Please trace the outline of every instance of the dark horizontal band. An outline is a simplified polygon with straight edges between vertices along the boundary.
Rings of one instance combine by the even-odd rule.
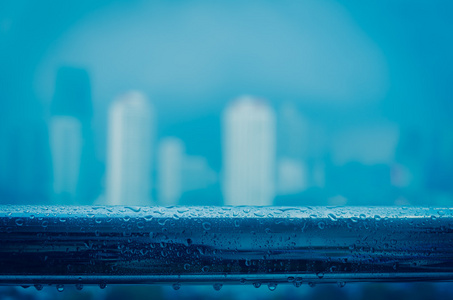
[[[84,284],[272,284],[289,283],[297,286],[304,282],[319,283],[361,281],[453,281],[453,212],[450,208],[393,207],[139,207],[43,206],[0,206],[0,285]]]

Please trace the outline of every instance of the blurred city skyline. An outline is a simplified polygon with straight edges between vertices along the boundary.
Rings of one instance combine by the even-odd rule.
[[[429,204],[421,199],[451,199],[453,165],[452,100],[451,79],[453,44],[450,33],[452,20],[447,13],[452,4],[387,2],[379,4],[332,1],[207,3],[203,1],[180,2],[116,1],[79,1],[70,4],[70,10],[57,3],[22,0],[3,3],[0,12],[0,93],[2,108],[0,112],[0,190],[4,202],[29,201],[32,197],[39,203],[55,198],[52,193],[75,188],[68,182],[55,182],[53,177],[70,152],[61,150],[58,158],[50,156],[57,142],[70,133],[75,137],[65,144],[78,145],[84,139],[90,151],[79,151],[82,179],[87,203],[105,191],[108,162],[108,110],[118,96],[131,90],[138,90],[147,97],[155,110],[155,143],[166,137],[174,137],[182,141],[184,154],[191,157],[188,170],[204,164],[222,181],[222,113],[232,100],[244,95],[265,99],[277,118],[277,164],[274,171],[283,177],[315,182],[310,186],[325,186],[317,189],[276,179],[274,188],[282,193],[299,194],[304,190],[304,204],[322,204],[332,197],[389,197],[384,202],[391,204],[400,195],[410,203]],[[56,78],[67,68],[80,69],[77,81],[88,86],[77,95]],[[77,102],[77,97],[85,97],[74,117],[80,119],[79,126],[72,118],[59,118]],[[192,190],[189,198],[220,198],[221,186],[199,195]],[[285,148],[298,149],[312,161],[305,162]],[[157,153],[160,145],[155,144],[153,171],[157,172]],[[296,128],[289,134],[282,133],[281,125]],[[347,203],[371,204],[364,200],[351,200]],[[295,199],[282,201],[277,199],[275,203],[298,203]],[[305,178],[307,173],[314,172],[316,178]],[[159,184],[154,173],[153,190]]]
[[[239,204],[251,197],[251,204],[298,205],[394,205],[451,206],[453,202],[453,48],[452,1],[346,1],[342,0],[222,1],[189,0],[185,1],[101,0],[58,1],[0,0],[0,204],[123,204],[126,198],[149,198],[149,204],[172,205],[210,205]],[[265,299],[320,299],[332,297],[366,299],[378,295],[389,298],[423,299],[452,293],[449,286],[437,284],[370,285],[352,284],[340,289],[330,286],[310,288],[305,284],[299,289],[280,287],[274,292],[242,286],[224,288],[219,292],[209,287],[185,287],[178,291],[157,287],[110,287],[104,290],[71,291],[69,286],[61,296],[98,299],[104,297],[140,299],[151,295],[156,298],[221,299],[258,297]],[[1,295],[37,299],[56,297],[56,289],[35,290],[5,287]],[[253,109],[260,102],[260,114]],[[258,188],[262,194],[250,192]],[[234,192],[227,197],[226,189]]]
[[[26,123],[22,125],[22,133],[4,143],[7,154],[18,155],[23,162],[12,185],[4,190],[7,197],[20,195],[26,202],[32,193],[47,203],[68,204],[159,205],[343,205],[407,205],[411,204],[440,205],[452,201],[451,169],[453,144],[451,136],[432,136],[433,132],[412,128],[406,129],[395,123],[384,119],[356,126],[347,126],[333,131],[308,111],[304,113],[295,102],[286,101],[277,106],[267,99],[250,95],[239,95],[231,100],[210,123],[217,123],[214,128],[215,140],[210,137],[200,137],[204,128],[200,127],[190,135],[165,135],[160,128],[159,111],[155,108],[154,101],[141,91],[126,91],[115,97],[108,110],[107,130],[102,138],[108,145],[103,159],[96,155],[99,151],[99,139],[93,139],[91,78],[87,70],[67,66],[59,69],[56,78],[57,83],[46,124],[40,128]],[[220,143],[208,156],[201,146],[198,152],[186,152],[192,138],[203,141],[202,146],[211,143]],[[30,147],[42,151],[39,161],[31,161],[39,156],[34,152],[24,152]],[[34,183],[36,179],[42,180],[40,184]],[[431,202],[422,199],[429,196]]]

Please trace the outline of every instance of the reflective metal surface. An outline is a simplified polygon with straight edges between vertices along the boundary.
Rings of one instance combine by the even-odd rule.
[[[235,284],[274,285],[285,283],[294,285],[336,282],[339,286],[352,281],[436,281],[453,279],[453,210],[448,208],[390,207],[152,207],[0,206],[0,285],[12,285],[85,284],[173,284],[177,287],[182,284]]]

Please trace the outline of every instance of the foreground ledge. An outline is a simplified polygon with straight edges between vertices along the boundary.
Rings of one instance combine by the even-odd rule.
[[[181,284],[247,284],[275,286],[284,283],[299,286],[304,283],[336,283],[341,286],[346,282],[383,281],[401,282],[408,281],[453,281],[453,210],[449,208],[399,207],[132,207],[114,206],[110,207],[78,206],[0,206],[0,285],[41,285],[87,284],[172,284],[177,287]]]

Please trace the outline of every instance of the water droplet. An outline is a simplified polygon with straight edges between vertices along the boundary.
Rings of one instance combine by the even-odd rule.
[[[320,222],[319,221],[318,226],[321,230],[325,228],[325,223],[324,222]]]
[[[261,285],[261,283],[259,282],[254,282],[253,285],[255,288],[259,288]]]
[[[203,228],[203,229],[208,230],[212,229],[211,228],[211,223],[207,222],[205,222],[202,224]]]
[[[62,217],[58,219],[60,220],[59,221],[63,223],[66,222],[66,218]]]
[[[189,270],[190,268],[190,264],[186,263],[185,265],[184,263],[184,268],[185,270]]]
[[[246,283],[246,279],[245,278],[241,278],[240,281],[241,284],[245,284]]]
[[[246,261],[245,259],[245,265],[247,266],[251,266],[251,260],[247,259]]]
[[[105,289],[106,287],[106,283],[100,283],[99,285],[100,289]]]
[[[130,220],[130,216],[127,215],[123,217],[123,219],[126,223],[127,222]]]
[[[181,286],[179,283],[174,283],[172,286],[174,290],[179,290]]]
[[[235,220],[234,223],[235,227],[240,227],[240,223],[239,220]]]
[[[330,220],[335,222],[336,220],[337,222],[337,218],[333,213],[329,213],[328,216]]]
[[[63,292],[64,290],[64,285],[60,284],[58,284],[57,283],[56,288],[58,292]]]
[[[42,222],[42,227],[45,228],[48,226],[49,222],[45,220],[45,221]]]
[[[35,284],[34,286],[36,290],[41,291],[43,289],[43,285],[41,284]]]
[[[317,275],[317,277],[321,279],[324,277],[324,273],[323,272],[319,272],[315,274]]]
[[[223,285],[219,283],[215,283],[213,286],[214,290],[219,291],[222,287]]]
[[[376,221],[380,221],[381,219],[382,218],[378,215],[375,215],[374,218]]]
[[[152,216],[151,215],[147,215],[144,217],[145,221],[151,221],[152,220]]]
[[[78,282],[75,286],[78,291],[79,289],[79,291],[83,289],[83,284],[79,283]]]
[[[290,281],[290,283],[295,281],[295,278],[293,277],[288,277],[287,279],[289,283]]]
[[[137,226],[139,229],[143,229],[144,227],[144,223],[140,221],[138,223],[137,221]]]
[[[341,288],[345,286],[346,284],[346,282],[342,281],[338,281],[337,284],[337,286]]]
[[[259,210],[258,210],[254,212],[254,215],[258,217],[264,217],[265,216],[263,212]]]
[[[140,212],[141,208],[136,206],[127,206],[129,207],[124,207],[126,208],[133,211],[134,212]]]
[[[268,285],[268,289],[271,291],[273,291],[277,288],[277,284],[275,283],[269,283]]]
[[[209,266],[203,266],[202,271],[203,272],[208,272],[209,270]]]
[[[365,220],[366,219],[366,215],[365,214],[361,214],[359,215],[360,219]]]
[[[299,288],[302,284],[302,282],[298,281],[294,281],[293,284],[296,288]]]
[[[24,220],[20,218],[19,218],[15,220],[16,225],[18,226],[22,226],[24,224]]]

